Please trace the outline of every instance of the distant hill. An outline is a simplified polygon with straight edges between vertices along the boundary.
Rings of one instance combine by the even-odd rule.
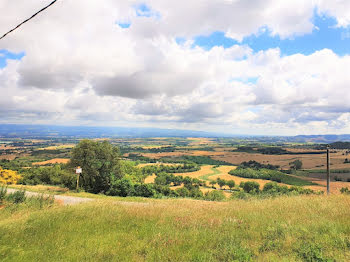
[[[294,138],[296,142],[302,142],[321,143],[333,143],[338,141],[349,142],[350,142],[350,134],[344,134],[340,135],[303,135],[295,136]]]
[[[102,127],[80,126],[64,126],[42,125],[3,124],[0,124],[0,137],[7,138],[12,138],[16,137],[25,138],[98,138],[119,138],[117,137],[128,138],[171,137],[186,137],[233,138],[246,139],[257,142],[266,143],[274,143],[279,142],[283,143],[287,142],[310,143],[328,144],[340,141],[345,142],[350,142],[350,134],[338,135],[309,135],[287,136],[263,136],[239,135],[211,132],[187,130],[173,129],[148,128],[128,127]]]
[[[44,137],[66,137],[83,138],[124,137],[201,137],[227,137],[227,134],[214,133],[198,131],[169,129],[149,128],[123,127],[101,127],[79,126],[62,126],[40,125],[24,125],[4,124],[0,124],[0,137],[10,138],[13,137],[29,138]]]

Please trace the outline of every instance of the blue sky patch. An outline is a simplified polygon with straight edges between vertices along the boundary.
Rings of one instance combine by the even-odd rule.
[[[24,52],[18,53],[12,53],[6,50],[0,50],[0,68],[3,68],[7,66],[6,60],[10,59],[11,60],[21,60],[25,55],[25,53]]]
[[[131,23],[127,22],[117,22],[117,23],[121,28],[126,29],[130,27],[131,25]]]
[[[160,18],[160,13],[153,10],[147,5],[145,4],[140,4],[135,7],[136,15],[140,17],[146,17],[150,18],[151,17]]]
[[[301,36],[297,36],[292,39],[282,39],[278,36],[271,36],[271,32],[267,31],[257,35],[252,35],[243,39],[241,43],[233,39],[226,37],[223,32],[215,32],[208,36],[199,36],[194,39],[194,46],[199,46],[207,50],[209,50],[215,46],[223,46],[224,48],[228,48],[234,45],[247,45],[256,52],[273,48],[280,48],[282,55],[290,55],[298,53],[309,55],[319,50],[325,49],[325,48],[333,50],[338,55],[342,56],[350,54],[350,27],[346,28],[336,28],[337,21],[334,18],[325,16],[320,16],[316,14],[314,17],[314,22],[315,28],[311,34]]]

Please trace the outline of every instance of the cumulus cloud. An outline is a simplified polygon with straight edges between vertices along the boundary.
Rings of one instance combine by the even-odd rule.
[[[310,33],[314,30],[313,17],[316,8],[319,13],[334,17],[338,22],[338,26],[345,27],[350,23],[347,1],[318,0],[314,1],[298,0],[275,1],[271,0],[223,0],[203,1],[193,0],[179,1],[147,0],[104,1],[88,0],[67,0],[57,2],[54,6],[0,42],[0,48],[16,53],[25,52],[25,56],[19,61],[8,60],[8,65],[0,71],[0,113],[2,122],[33,122],[91,124],[97,123],[115,125],[121,124],[142,125],[156,124],[163,127],[203,128],[210,130],[220,126],[222,131],[230,130],[234,133],[254,129],[258,132],[313,132],[313,127],[324,132],[347,131],[349,127],[350,96],[348,91],[350,56],[340,57],[330,50],[321,50],[310,55],[297,54],[283,57],[278,48],[255,53],[247,46],[237,44],[227,49],[217,46],[209,50],[193,46],[193,37],[219,31],[238,41],[267,29],[272,36],[278,35],[282,39]],[[28,0],[20,4],[13,0],[0,0],[0,10],[6,10],[0,18],[0,32],[6,31],[51,1]],[[124,28],[117,24],[123,22],[131,26]],[[186,40],[180,44],[176,41],[180,36]],[[249,81],[252,77],[258,81]]]

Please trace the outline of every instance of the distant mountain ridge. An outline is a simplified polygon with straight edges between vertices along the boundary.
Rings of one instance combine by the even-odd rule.
[[[183,130],[171,129],[149,128],[125,127],[101,127],[79,126],[62,126],[40,125],[34,125],[0,124],[0,137],[8,138],[15,137],[27,138],[44,137],[66,137],[83,138],[124,137],[138,137],[142,138],[151,137],[227,137],[230,135],[224,134],[207,132],[201,131]]]
[[[339,141],[346,142],[350,142],[350,134],[334,135],[309,135],[287,136],[261,136],[225,134],[224,133],[187,130],[151,128],[125,127],[102,127],[80,126],[64,126],[42,125],[7,124],[0,124],[0,138],[12,138],[16,137],[25,138],[36,138],[40,137],[45,138],[56,138],[60,137],[77,138],[119,138],[129,138],[168,137],[205,137],[214,138],[218,137],[227,138],[254,138],[258,141],[263,142],[294,142],[327,143],[331,143]]]

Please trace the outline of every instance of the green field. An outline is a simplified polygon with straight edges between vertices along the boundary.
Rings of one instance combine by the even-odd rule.
[[[3,261],[346,261],[350,256],[350,196],[298,196],[249,201],[235,200],[224,202],[210,202],[181,199],[175,200],[156,200],[140,203],[120,203],[108,200],[98,200],[94,202],[70,207],[56,206],[40,209],[20,207],[4,208],[0,211],[0,256]]]

